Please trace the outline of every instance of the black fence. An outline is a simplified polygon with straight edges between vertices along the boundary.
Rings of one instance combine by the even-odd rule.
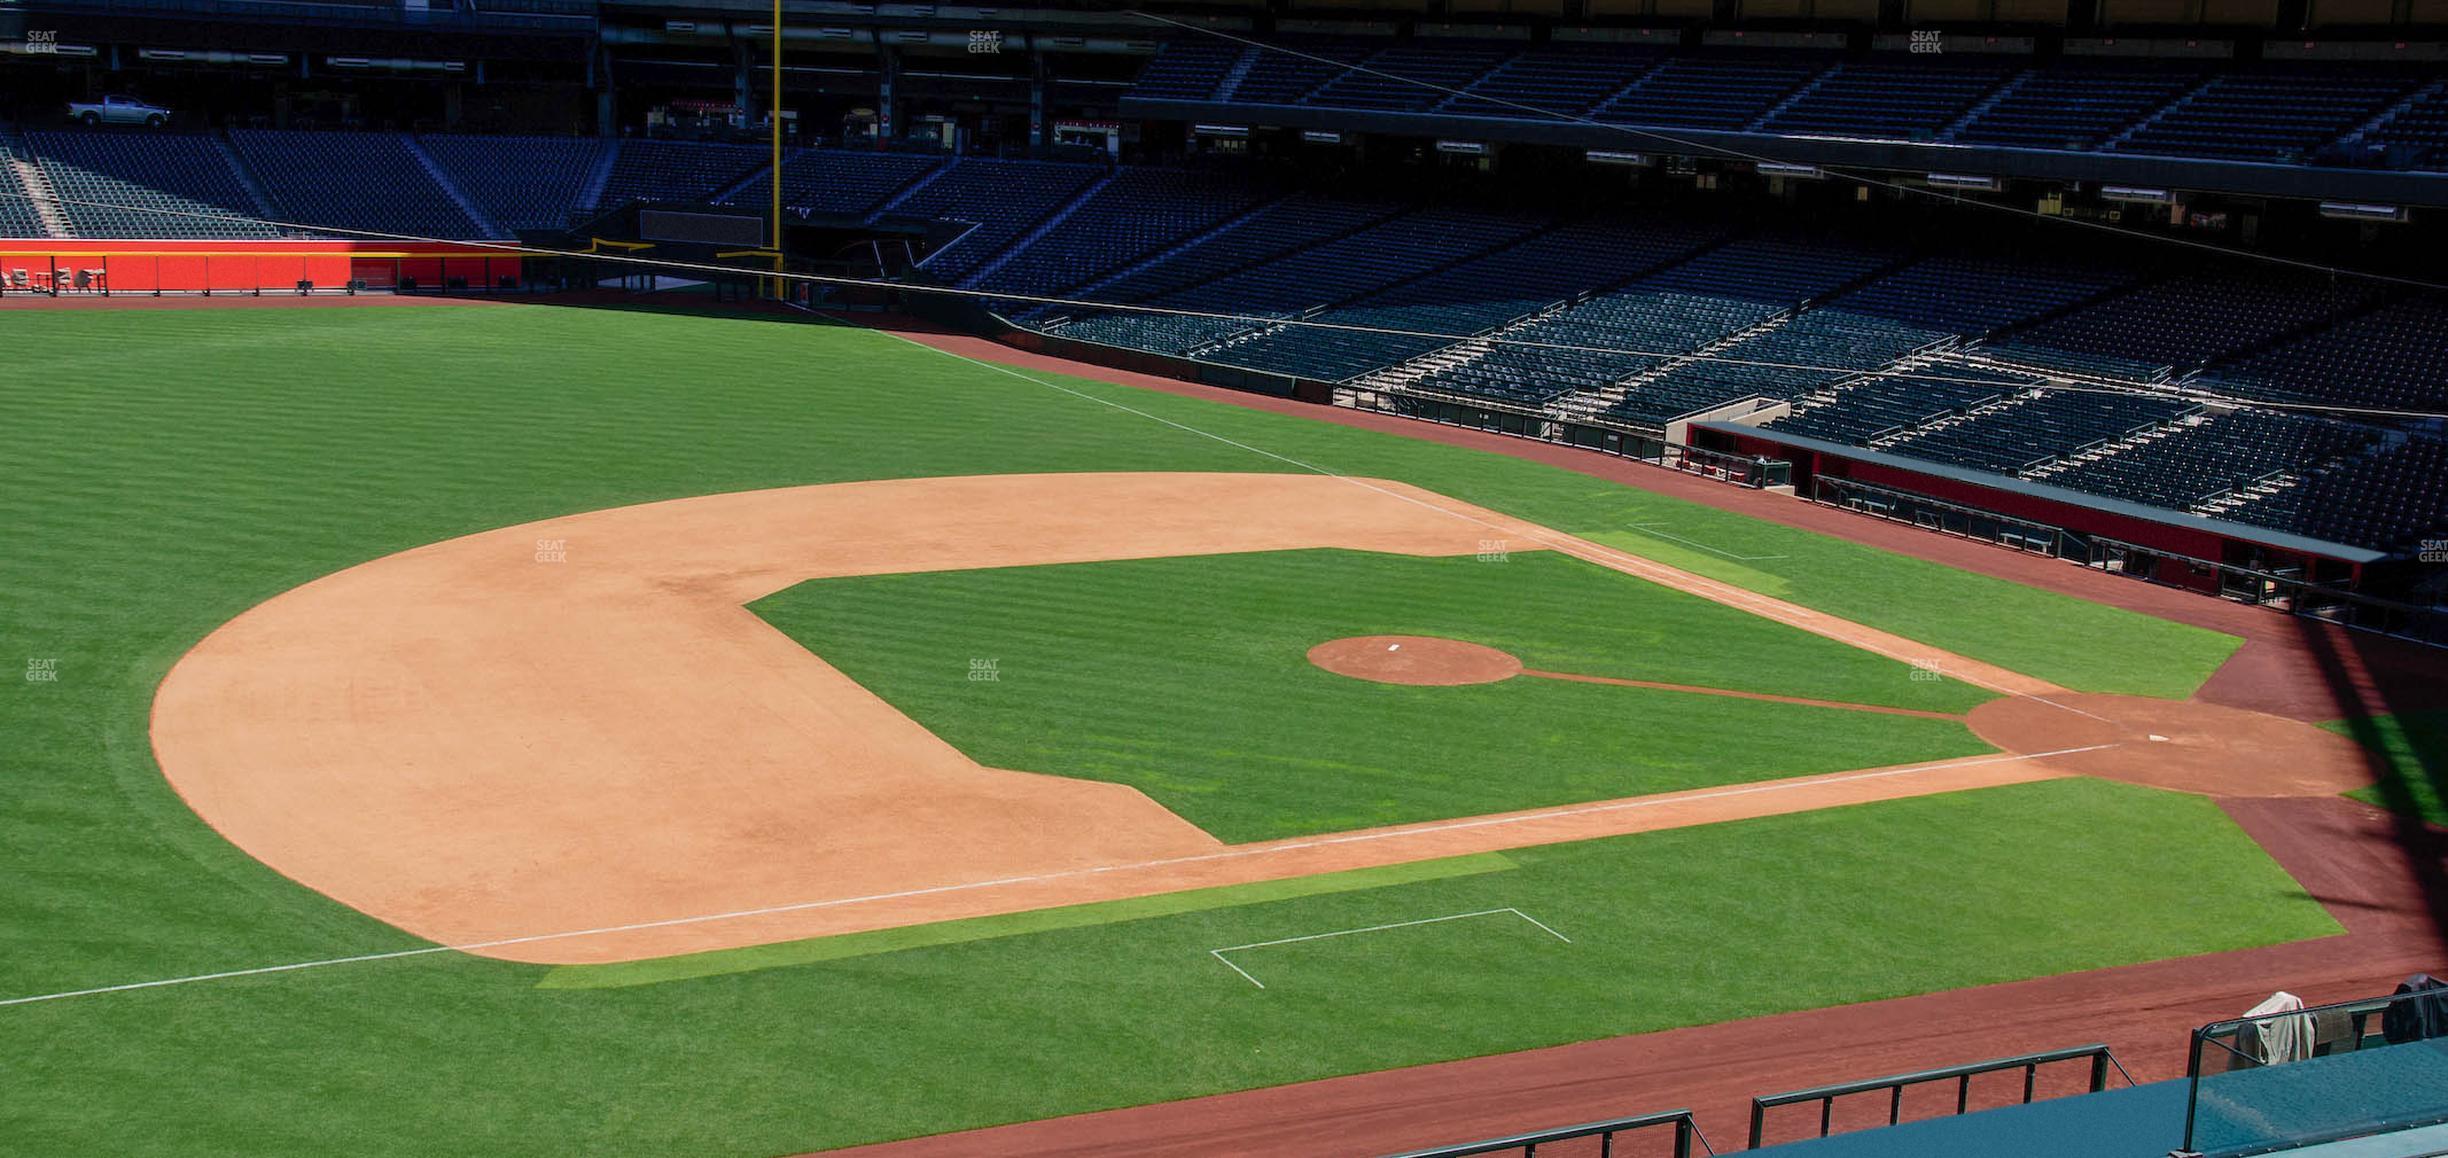
[[[1898,1075],[1855,1081],[1757,1097],[1752,1102],[1748,1147],[1757,1150],[1762,1144],[1769,1110],[1797,1104],[1817,1103],[1819,1107],[1818,1137],[1827,1137],[1832,1131],[1835,1102],[1841,1098],[1882,1092],[1889,1096],[1888,1125],[1901,1122],[1903,1093],[1908,1087],[1949,1081],[1956,1082],[1955,1115],[1969,1112],[1972,1080],[1984,1074],[2022,1070],[2021,1104],[2034,1101],[2039,1068],[2051,1064],[2088,1061],[2088,1093],[2105,1091],[2110,1067],[2123,1071],[2104,1044],[2094,1044]]]
[[[1675,1110],[1420,1150],[1410,1151],[1388,1158],[1468,1158],[1480,1155],[1518,1154],[1525,1158],[1535,1158],[1539,1147],[1595,1139],[1599,1158],[1618,1158],[1617,1141],[1623,1135],[1642,1134],[1657,1137],[1671,1130],[1671,1136],[1664,1138],[1674,1158],[1692,1158],[1693,1154],[1716,1155],[1699,1130],[1689,1110]]]

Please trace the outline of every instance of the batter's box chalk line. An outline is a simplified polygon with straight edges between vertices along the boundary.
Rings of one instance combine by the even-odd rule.
[[[1516,908],[1505,907],[1293,937],[1213,949],[1209,950],[1210,955],[1254,986],[1265,990],[1266,985],[1226,955],[1232,953],[1269,947],[1343,937],[1389,930],[1507,914],[1517,917],[1559,941],[1572,945],[1572,940],[1550,926]]]

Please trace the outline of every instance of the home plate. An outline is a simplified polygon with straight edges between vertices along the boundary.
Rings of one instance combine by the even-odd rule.
[[[2147,738],[2152,742],[2169,742],[2169,737],[2158,734],[2149,734]]]

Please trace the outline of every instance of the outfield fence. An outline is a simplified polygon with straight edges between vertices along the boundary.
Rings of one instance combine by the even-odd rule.
[[[112,241],[0,241],[0,295],[60,298],[184,295],[350,294],[362,291],[415,291],[490,292],[524,289],[525,260],[516,255],[460,244],[323,240]]]

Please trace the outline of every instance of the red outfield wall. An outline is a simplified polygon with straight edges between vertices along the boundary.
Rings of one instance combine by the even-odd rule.
[[[427,287],[442,288],[451,278],[462,278],[472,287],[498,284],[500,278],[520,275],[520,257],[458,243],[325,240],[166,240],[0,239],[0,292],[14,293],[29,288],[48,294],[56,277],[60,293],[247,292],[294,292],[298,281],[311,281],[317,289],[339,289],[352,280],[363,280],[369,288],[390,289],[405,277]]]

